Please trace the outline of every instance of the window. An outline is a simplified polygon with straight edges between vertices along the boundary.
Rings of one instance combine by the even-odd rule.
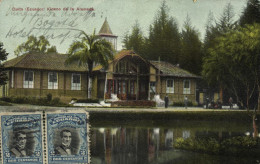
[[[131,95],[135,94],[135,84],[134,83],[136,82],[132,81],[130,83],[130,94],[133,94]]]
[[[57,72],[49,72],[48,75],[48,89],[58,89],[58,80],[57,75],[58,77]]]
[[[167,85],[166,89],[166,93],[174,93],[174,80],[167,80],[167,82],[166,87]]]
[[[118,94],[121,94],[121,83],[122,82],[118,81]]]
[[[113,93],[113,81],[111,80],[107,80],[107,84],[106,93],[110,94]]]
[[[154,82],[150,82],[150,93],[156,93],[156,83]]]
[[[81,78],[80,74],[75,74],[74,72],[72,75],[72,79],[71,90],[81,90]]]
[[[34,72],[32,71],[24,71],[24,75],[23,88],[34,88]]]
[[[184,80],[184,81],[183,84],[184,82],[183,94],[190,94],[190,80]]]
[[[126,85],[125,81],[122,81],[122,94],[125,94],[126,92]]]

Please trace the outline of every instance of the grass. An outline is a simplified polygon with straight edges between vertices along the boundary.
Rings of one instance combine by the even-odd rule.
[[[4,101],[0,101],[0,106],[12,106],[12,104]]]
[[[249,136],[237,136],[239,137],[234,137],[222,140],[218,140],[214,138],[189,138],[185,139],[181,138],[177,138],[174,142],[174,147],[178,149],[181,149],[205,153],[219,155],[224,155],[241,156],[239,155],[247,156],[251,156],[258,157],[259,155],[260,150],[259,148],[260,144],[260,140]]]

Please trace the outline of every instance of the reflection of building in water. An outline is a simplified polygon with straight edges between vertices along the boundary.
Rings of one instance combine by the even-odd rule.
[[[173,131],[172,130],[168,130],[166,133],[165,140],[165,147],[168,148],[172,148],[173,146]]]
[[[174,140],[178,138],[196,138],[213,137],[217,139],[221,139],[228,138],[235,136],[243,136],[243,133],[234,131],[230,132],[226,131],[216,131],[196,129],[180,128],[169,129],[157,128],[128,128],[122,127],[118,128],[112,127],[114,128],[105,128],[93,129],[93,134],[91,139],[92,145],[91,156],[94,157],[103,157],[102,162],[109,164],[111,163],[116,164],[130,164],[139,163],[143,164],[148,163],[158,163],[162,156],[163,155],[165,161],[172,158],[172,157],[165,155],[170,152],[174,151],[173,144]]]
[[[186,130],[185,129],[182,133],[182,137],[185,139],[189,138],[190,136],[190,131]]]

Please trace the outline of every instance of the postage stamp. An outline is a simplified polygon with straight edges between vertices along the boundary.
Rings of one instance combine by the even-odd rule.
[[[43,164],[43,138],[42,131],[43,133],[42,118],[42,113],[12,113],[12,115],[9,113],[0,113],[1,123],[1,140],[2,150],[1,148],[2,156],[2,164],[13,164],[17,163],[22,164],[28,163],[39,164]]]
[[[47,160],[49,164],[56,163],[54,164],[60,163],[58,164],[67,163],[89,163],[89,154],[88,123],[88,114],[83,111],[72,111],[74,112],[58,113],[46,113],[46,117],[47,147]]]

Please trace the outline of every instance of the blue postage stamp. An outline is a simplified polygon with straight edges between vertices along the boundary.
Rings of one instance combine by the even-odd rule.
[[[46,128],[47,136],[47,155],[49,164],[56,163],[54,164],[71,163],[89,163],[89,157],[88,122],[88,114],[84,111],[85,112],[73,111],[75,112],[55,113],[46,113],[47,124]]]
[[[42,113],[12,113],[12,115],[5,113],[1,113],[1,141],[2,149],[1,148],[2,155],[2,164],[13,164],[17,163],[22,164],[28,163],[39,164],[43,164],[43,154],[42,121]]]

